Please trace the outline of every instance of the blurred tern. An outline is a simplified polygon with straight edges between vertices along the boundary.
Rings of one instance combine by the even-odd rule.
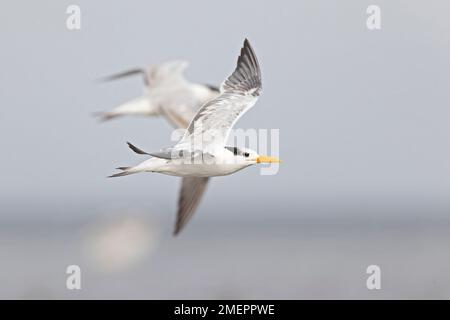
[[[142,69],[134,69],[109,76],[103,79],[105,81],[110,81],[124,78],[136,75],[142,75],[144,80],[145,88],[143,95],[124,103],[109,111],[95,113],[96,116],[100,116],[103,121],[109,120],[117,117],[130,115],[137,116],[160,116],[164,111],[168,109],[177,113],[189,114],[191,119],[198,108],[206,102],[216,97],[219,93],[219,89],[213,86],[194,83],[188,81],[184,76],[184,71],[188,66],[188,62],[185,61],[175,60],[156,65],[150,65],[146,70]],[[168,119],[175,122],[178,119]]]
[[[222,84],[219,96],[207,102],[200,108],[191,121],[184,136],[175,146],[151,153],[146,152],[128,143],[129,147],[138,154],[145,154],[153,157],[133,167],[120,167],[121,172],[110,177],[117,177],[142,172],[154,172],[184,177],[180,203],[181,209],[178,213],[174,234],[178,234],[191,218],[198,203],[196,193],[202,194],[209,177],[229,175],[257,163],[277,163],[281,161],[274,157],[262,156],[253,150],[241,148],[226,146],[226,141],[235,122],[247,111],[254,106],[261,92],[261,76],[259,64],[255,54],[247,38],[240,53],[235,70]]]

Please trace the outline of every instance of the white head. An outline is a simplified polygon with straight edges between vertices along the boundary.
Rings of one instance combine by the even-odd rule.
[[[229,147],[228,146],[224,148],[227,150],[227,158],[233,160],[235,164],[240,165],[244,167],[258,163],[279,163],[282,161],[276,157],[272,157],[260,155],[255,151],[250,149],[245,148]]]

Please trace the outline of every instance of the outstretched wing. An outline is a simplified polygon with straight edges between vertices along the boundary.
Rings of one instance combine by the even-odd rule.
[[[259,64],[255,54],[248,40],[246,39],[240,53],[235,71],[223,82],[221,89],[221,94],[216,98],[204,104],[196,114],[190,124],[183,138],[179,144],[182,145],[190,144],[194,141],[202,141],[203,146],[207,148],[209,144],[224,146],[232,128],[236,121],[248,110],[255,104],[261,92],[261,74]]]
[[[175,86],[186,83],[186,80],[184,73],[185,69],[189,66],[189,62],[182,60],[172,60],[157,65],[153,65],[148,68],[148,73],[149,81],[152,87],[163,86]]]
[[[194,214],[204,194],[209,178],[203,177],[184,177],[182,179],[178,202],[178,206],[174,232],[173,232],[175,236],[179,234]],[[171,108],[161,108],[161,113],[174,127],[183,128],[187,128],[189,124],[190,119],[192,119],[193,113],[188,112],[191,110],[194,112],[192,108],[179,109]]]
[[[207,182],[209,181],[209,178],[201,177],[184,177],[182,179],[181,188],[179,194],[177,215],[174,232],[176,236],[183,228],[194,214],[201,200],[206,189]],[[171,122],[173,126],[186,129],[189,123],[188,113],[184,112],[177,112],[172,109],[163,109],[163,114],[169,122]]]
[[[184,227],[192,217],[204,193],[209,178],[205,177],[185,177],[182,181],[178,205],[178,209],[174,231],[174,235],[177,235]]]
[[[177,215],[174,233],[175,236],[180,232],[194,214],[204,194],[209,178],[205,177],[183,177],[179,194],[178,203]],[[164,114],[164,116],[174,119],[168,119],[175,127],[186,128],[188,124],[182,113],[178,114],[169,109],[169,114]],[[168,159],[172,156],[170,150],[165,154],[148,153],[140,149],[127,141],[128,146],[135,152],[142,155],[150,155]]]

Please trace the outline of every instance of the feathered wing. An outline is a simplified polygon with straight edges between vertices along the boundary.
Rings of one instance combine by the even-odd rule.
[[[174,235],[177,235],[185,226],[191,218],[195,212],[195,211],[198,206],[206,188],[207,183],[209,180],[209,178],[187,177],[182,179],[182,183],[180,193],[178,204],[178,209],[174,231]]]
[[[236,121],[249,109],[254,105],[261,91],[261,77],[259,65],[255,54],[248,41],[246,40],[239,56],[236,69],[231,76],[226,79],[221,88],[221,95],[202,106],[188,126],[188,121],[189,114],[177,112],[172,109],[166,109],[161,113],[174,125],[180,127],[188,127],[187,131],[180,144],[187,143],[196,135],[203,134],[203,132],[210,129],[214,129],[219,131],[219,143],[224,145],[231,129]],[[174,232],[176,236],[186,225],[192,217],[201,200],[207,185],[209,178],[190,177],[183,178],[179,198],[177,215]],[[200,131],[196,126],[201,123]]]
[[[201,200],[206,189],[207,182],[209,181],[209,178],[203,177],[186,177],[182,179],[181,188],[179,194],[177,214],[174,231],[174,235],[177,235],[183,228],[191,218],[195,212]],[[174,127],[183,128],[187,128],[192,115],[187,112],[179,113],[175,109],[167,108],[162,109],[162,114]]]
[[[157,65],[153,65],[148,68],[148,76],[151,87],[162,86],[171,86],[175,85],[184,84],[186,81],[184,74],[185,69],[189,66],[189,62],[182,60],[172,60]]]
[[[261,74],[259,64],[255,53],[248,40],[246,38],[238,59],[236,68],[232,74],[225,80],[221,87],[221,92],[228,92],[239,93],[243,95],[246,95],[250,94],[254,96],[259,96],[261,89]]]
[[[182,148],[189,148],[193,141],[200,138],[204,147],[210,144],[224,146],[233,126],[238,119],[255,104],[261,92],[261,74],[259,64],[255,54],[248,40],[246,39],[240,53],[235,70],[223,83],[221,89],[221,94],[216,98],[204,104],[196,114],[190,123],[188,128],[183,138],[178,145]],[[208,132],[208,140],[203,139],[204,132]]]
[[[194,214],[204,194],[209,178],[205,177],[184,177],[182,180],[178,201],[178,206],[174,230],[173,232],[174,236],[178,235],[192,217]],[[161,113],[175,128],[187,128],[195,112],[193,109],[190,113],[188,108],[182,111],[175,108],[161,108]]]
[[[190,121],[195,114],[194,108],[189,108],[186,106],[180,106],[178,105],[176,109],[170,106],[161,107],[160,110],[161,115],[175,128],[181,128],[186,129],[189,125]]]

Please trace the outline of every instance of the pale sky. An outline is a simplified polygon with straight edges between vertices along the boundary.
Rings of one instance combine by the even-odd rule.
[[[218,84],[232,71],[245,36],[251,41],[261,64],[264,90],[256,106],[237,123],[238,128],[280,129],[280,156],[284,161],[277,176],[260,176],[258,167],[249,168],[231,176],[214,179],[199,210],[221,212],[237,216],[267,215],[273,217],[315,214],[338,215],[355,209],[363,216],[375,213],[383,217],[419,208],[417,215],[426,216],[450,209],[450,92],[449,88],[450,26],[448,1],[375,1],[381,7],[382,29],[370,32],[366,27],[366,8],[374,1],[229,1],[225,2],[193,1],[164,2],[142,1],[115,3],[108,1],[11,1],[1,10],[0,33],[2,39],[0,85],[0,143],[1,147],[0,218],[40,216],[48,214],[60,217],[81,210],[87,214],[127,207],[142,209],[160,207],[162,214],[174,215],[179,179],[157,174],[143,174],[114,180],[106,179],[116,166],[135,164],[143,159],[126,148],[125,141],[131,141],[146,149],[155,150],[170,144],[170,127],[163,119],[129,118],[99,125],[91,116],[92,112],[109,109],[140,94],[142,90],[140,78],[105,84],[96,83],[97,78],[129,68],[179,58],[191,61],[186,75],[193,81]],[[81,7],[81,31],[66,30],[66,7],[75,3]]]

